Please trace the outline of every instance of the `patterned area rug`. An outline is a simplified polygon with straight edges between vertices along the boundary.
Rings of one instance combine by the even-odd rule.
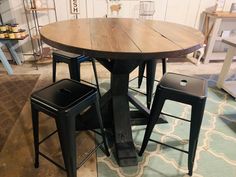
[[[5,74],[1,74],[3,75],[0,75],[0,152],[3,147],[6,141],[8,136],[12,129],[20,113],[35,85],[39,77],[39,75],[16,75],[10,76]]]
[[[200,76],[207,79],[209,84],[208,95],[198,146],[195,161],[193,176],[198,177],[236,177],[236,153],[235,149],[236,145],[236,100],[223,91],[217,89],[215,85],[217,77],[213,75]],[[148,148],[142,157],[138,157],[138,166],[134,167],[128,167],[122,168],[118,167],[113,155],[109,158],[103,155],[103,153],[98,151],[98,177],[123,177],[155,177],[180,177],[187,176],[187,154],[175,150],[170,148],[149,142]],[[169,123],[156,125],[153,133],[152,138],[170,145],[186,150],[188,149],[189,123],[176,119],[166,117]],[[190,119],[191,107],[186,105],[171,101],[167,101],[164,106],[164,112]],[[137,126],[132,127],[133,133],[133,137],[137,151],[139,150],[142,142],[145,128],[145,126]],[[145,103],[145,98],[142,94],[132,93],[140,100]],[[109,87],[109,83],[105,80],[101,85],[105,91]],[[135,86],[137,85],[137,81],[134,81]],[[144,87],[140,89],[144,92]],[[146,86],[144,82],[142,86]]]

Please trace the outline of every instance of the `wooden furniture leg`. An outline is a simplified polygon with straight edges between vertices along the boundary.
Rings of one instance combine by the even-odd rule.
[[[21,65],[22,64],[23,56],[21,53],[17,53],[15,48],[18,47],[16,43],[14,45],[12,41],[7,41],[5,44],[7,47],[12,57],[17,64],[17,65]]]
[[[1,48],[2,46],[1,42],[0,44],[0,59],[4,67],[9,75],[12,75],[13,73],[13,71],[6,57],[5,56],[5,55],[2,50]]]
[[[221,89],[223,87],[224,83],[225,80],[230,68],[233,58],[236,54],[236,48],[232,46],[229,47],[231,48],[229,48],[225,59],[224,62],[223,66],[220,73],[219,78],[217,82],[217,87]]]
[[[222,21],[222,19],[218,18],[216,20],[215,18],[214,26],[212,30],[211,39],[208,39],[208,41],[210,41],[207,46],[207,48],[205,58],[204,63],[209,63],[210,57],[211,57],[214,46],[214,45],[217,35],[218,32]]]

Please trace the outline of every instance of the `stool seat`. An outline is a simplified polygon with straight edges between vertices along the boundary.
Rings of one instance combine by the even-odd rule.
[[[80,55],[63,51],[61,50],[57,50],[52,53],[53,57],[53,61],[52,70],[53,72],[52,79],[54,83],[56,80],[56,64],[62,62],[68,64],[70,74],[70,78],[74,80],[81,81],[88,83],[88,84],[96,86],[100,97],[101,97],[98,80],[98,78],[96,70],[95,59],[88,56]],[[80,75],[80,63],[87,61],[92,62],[92,66],[95,78],[96,84],[83,80],[81,80]]]
[[[77,58],[81,56],[81,55],[68,52],[67,52],[60,50],[56,50],[52,52],[56,55],[59,55],[69,59],[73,58]]]
[[[180,74],[172,73],[166,73],[164,77],[161,80],[159,84],[159,87],[166,89],[170,89],[174,91],[181,92],[185,94],[187,94],[198,97],[205,97],[207,94],[207,83],[204,79],[192,77],[193,76],[188,76]]]
[[[86,97],[95,93],[96,93],[96,89],[90,86],[85,85],[75,81],[67,79],[64,79],[59,81],[54,84],[48,86],[39,91],[37,91],[33,93],[31,99],[39,103],[47,104],[47,105],[59,110],[63,110],[73,106],[74,105],[75,105]]]
[[[61,61],[62,62],[66,62],[64,61],[67,60],[76,59],[80,61],[78,62],[82,62],[90,60],[90,57],[82,55],[72,53],[63,51],[61,50],[57,50],[53,52],[53,56],[54,54],[55,56],[60,58],[58,62],[60,62],[60,60],[63,58],[63,61]]]

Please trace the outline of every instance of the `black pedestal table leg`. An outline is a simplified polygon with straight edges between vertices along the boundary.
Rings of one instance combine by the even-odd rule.
[[[137,160],[135,148],[133,142],[131,129],[130,116],[128,98],[127,91],[128,93],[128,86],[129,74],[114,74],[113,72],[111,79],[112,98],[113,116],[114,123],[115,139],[116,153],[118,160],[119,165],[122,166],[128,166],[137,165]]]
[[[123,60],[117,59],[106,60],[102,60],[98,59],[99,62],[111,72],[111,87],[108,95],[109,95],[108,99],[104,100],[104,96],[102,96],[101,100],[103,103],[101,104],[102,108],[103,116],[105,119],[109,118],[113,120],[113,125],[112,127],[114,131],[115,143],[114,141],[117,158],[118,164],[121,166],[133,166],[137,165],[137,157],[136,152],[133,141],[131,127],[131,117],[129,108],[128,87],[129,79],[129,75],[136,67],[143,62],[140,60],[131,60],[127,59]],[[111,108],[112,110],[108,110],[107,108]]]

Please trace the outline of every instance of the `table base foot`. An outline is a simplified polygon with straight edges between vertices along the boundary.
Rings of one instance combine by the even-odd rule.
[[[137,159],[136,150],[134,146],[133,142],[127,142],[129,143],[125,142],[127,143],[117,143],[116,145],[116,149],[119,149],[115,152],[117,153],[118,161],[119,166],[123,167],[132,166],[136,166],[138,164]]]

